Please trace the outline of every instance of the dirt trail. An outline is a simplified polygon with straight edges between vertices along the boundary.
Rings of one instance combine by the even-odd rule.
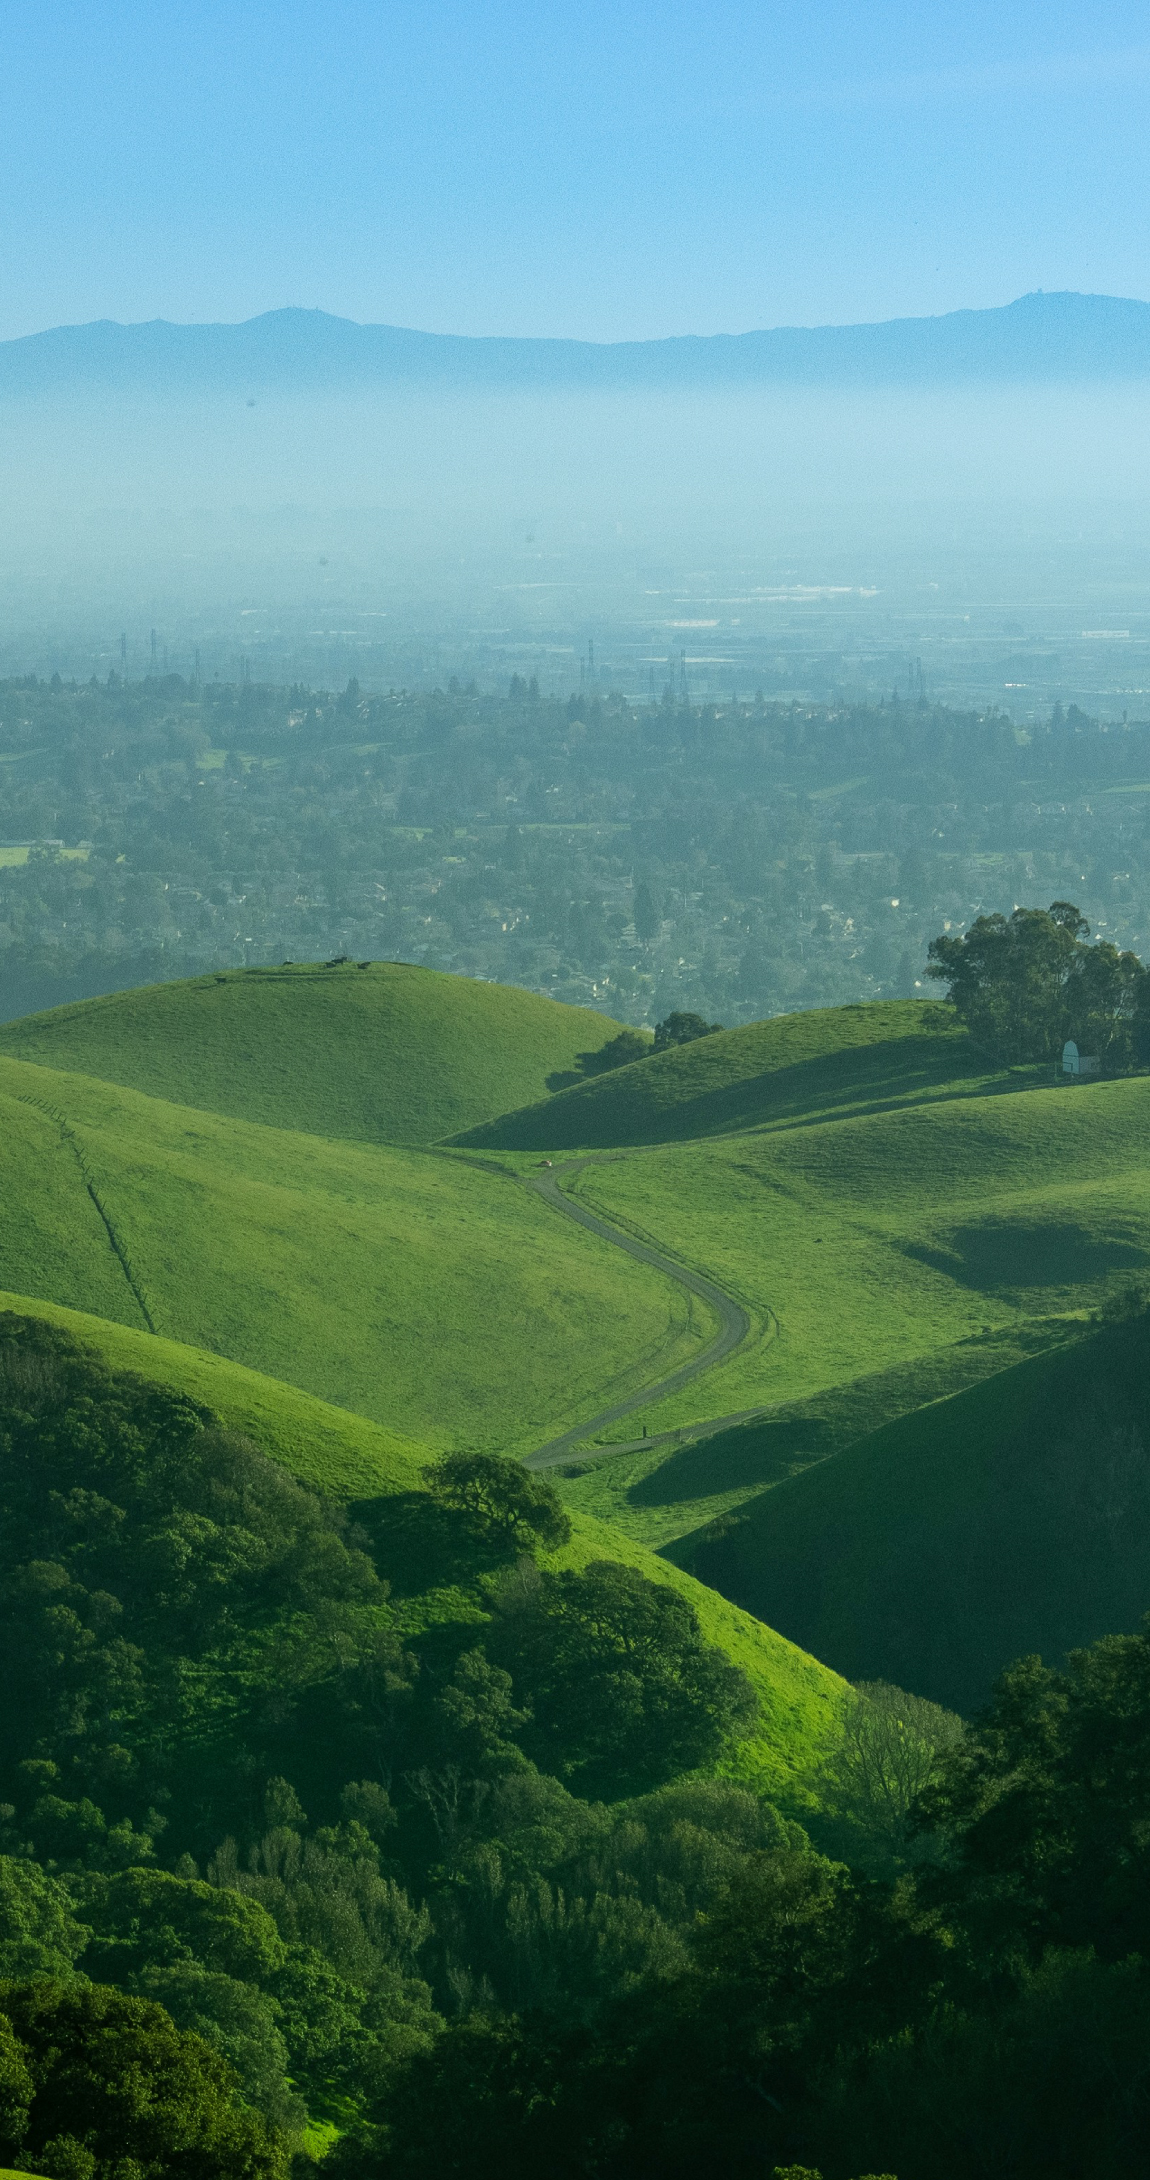
[[[655,1268],[706,1302],[718,1315],[721,1329],[698,1355],[665,1378],[638,1391],[559,1436],[525,1457],[525,1466],[536,1468],[557,1465],[573,1453],[585,1440],[634,1412],[676,1392],[729,1356],[751,1334],[751,1320],[746,1310],[708,1278],[687,1268],[655,1248],[627,1234],[564,1194],[558,1180],[592,1164],[608,1162],[613,1154],[579,1158],[524,1178],[530,1186],[547,1204],[635,1258]],[[722,1428],[724,1418],[702,1428]]]

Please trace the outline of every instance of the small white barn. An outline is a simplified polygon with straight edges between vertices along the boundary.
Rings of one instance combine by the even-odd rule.
[[[1064,1075],[1078,1077],[1098,1076],[1100,1072],[1100,1060],[1098,1056],[1081,1053],[1075,1040],[1068,1040],[1064,1044],[1062,1058],[1062,1068]]]

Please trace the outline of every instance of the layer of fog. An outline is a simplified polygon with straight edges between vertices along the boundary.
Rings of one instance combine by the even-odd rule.
[[[95,509],[314,508],[391,507],[460,523],[526,516],[559,524],[611,516],[639,535],[661,519],[746,522],[768,510],[874,499],[885,506],[1056,497],[1137,499],[1150,487],[1150,385],[1110,388],[1031,388],[865,396],[776,392],[704,397],[339,397],[328,400],[192,401],[175,405],[134,401],[7,404],[0,414],[0,497],[5,527]]]
[[[0,408],[0,660],[34,666],[65,640],[77,665],[106,657],[119,629],[159,624],[173,654],[221,631],[233,648],[243,615],[259,609],[310,636],[340,621],[339,599],[398,633],[497,620],[507,629],[572,631],[642,618],[647,597],[700,571],[729,587],[840,586],[849,594],[933,585],[946,596],[1062,598],[1071,613],[1110,614],[1102,595],[1150,592],[1150,384],[1102,388],[1018,388],[866,396],[786,391],[718,396],[381,396],[319,400],[76,401]]]

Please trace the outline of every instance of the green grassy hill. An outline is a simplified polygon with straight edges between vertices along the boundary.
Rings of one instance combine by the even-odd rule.
[[[1150,1605],[1150,1319],[1107,1327],[1019,1364],[950,1399],[920,1409],[754,1499],[741,1513],[689,1538],[676,1556],[755,1611],[769,1610],[773,1622],[851,1678],[886,1678],[965,1711],[985,1700],[995,1675],[1011,1658],[1038,1651],[1050,1662],[1107,1632],[1134,1629]]]
[[[208,1352],[32,1298],[0,1291],[0,1311],[45,1317],[101,1356],[107,1365],[190,1395],[211,1408],[229,1428],[243,1432],[305,1482],[355,1505],[386,1552],[388,1531],[408,1517],[412,1499],[423,1494],[424,1449],[400,1442],[377,1425]],[[719,1646],[751,1676],[761,1699],[761,1726],[730,1762],[730,1770],[800,1808],[809,1790],[805,1778],[836,1731],[846,1693],[841,1679],[763,1623],[683,1572],[589,1518],[575,1516],[571,1543],[552,1558],[555,1565],[581,1566],[596,1558],[620,1558],[653,1579],[669,1583],[692,1601],[707,1639]],[[414,1631],[475,1613],[465,1585],[433,1581],[422,1591],[401,1580],[396,1600],[403,1624]]]
[[[714,1327],[710,1310],[661,1274],[555,1214],[517,1181],[443,1153],[330,1141],[212,1115],[81,1076],[0,1058],[0,1284],[215,1351],[362,1413],[419,1442],[527,1449],[691,1356]]]
[[[643,1150],[579,1168],[569,1185],[577,1199],[647,1236],[735,1293],[762,1324],[775,1320],[775,1337],[748,1346],[676,1399],[643,1414],[650,1430],[812,1394],[1030,1319],[1094,1307],[1115,1284],[1150,1264],[1150,1077],[1072,1087],[941,1101],[859,1117]]]
[[[66,1071],[87,1074],[178,1103],[265,1124],[341,1139],[410,1144],[434,1142],[544,1095],[547,1074],[571,1069],[578,1051],[599,1049],[621,1025],[590,1010],[566,1006],[522,990],[394,963],[243,970],[135,990],[67,1006],[0,1027],[0,1052]]]
[[[638,1061],[460,1134],[460,1140],[475,1147],[548,1151],[668,1142],[881,1108],[939,1094],[972,1094],[1007,1079],[988,1068],[948,1009],[934,1002],[875,1002],[790,1015],[718,1033]]]
[[[523,1454],[679,1367],[716,1328],[710,1305],[556,1212],[522,1182],[539,1160],[527,1144],[542,1115],[560,1115],[551,1140],[593,1145],[559,1180],[575,1201],[716,1281],[747,1309],[751,1335],[719,1367],[614,1428],[621,1440],[645,1426],[654,1439],[561,1480],[570,1507],[638,1550],[671,1553],[774,1621],[773,1503],[817,1476],[827,1517],[858,1442],[960,1409],[1027,1370],[1150,1259],[1150,1078],[1042,1088],[1037,1070],[988,1075],[945,1009],[918,1002],[829,1010],[719,1034],[608,1075],[468,1134],[466,1149],[347,1139],[387,1127],[401,1134],[405,1084],[395,1026],[441,1070],[410,1068],[420,1127],[438,1127],[477,1040],[494,1068],[492,1024],[572,1022],[565,1050],[535,1048],[539,1075],[611,1033],[611,1023],[520,994],[414,971],[347,969],[241,975],[130,995],[8,1027],[0,1042],[42,1043],[52,1062],[0,1055],[0,1285],[107,1321],[104,1339],[141,1339],[154,1357],[171,1346],[210,1380],[237,1366],[349,1414],[361,1476],[379,1459],[420,1463],[424,1449],[464,1444]],[[1042,1613],[989,1615],[970,1657],[924,1651],[924,1667],[878,1629],[885,1606],[875,1588],[853,1653],[833,1615],[786,1625],[837,1664],[962,1699]],[[374,1063],[386,1044],[386,1108],[369,1108]],[[163,1071],[189,1084],[183,1102],[156,1093]],[[876,1503],[857,1532],[879,1534],[890,1510]],[[231,1098],[260,1108],[254,1120],[222,1109]],[[471,1147],[480,1137],[501,1155],[486,1165]],[[272,1125],[272,1112],[292,1109],[301,1125]],[[258,1435],[288,1427],[266,1412]],[[710,1426],[758,1410],[737,1429]],[[689,1427],[693,1443],[658,1436]]]

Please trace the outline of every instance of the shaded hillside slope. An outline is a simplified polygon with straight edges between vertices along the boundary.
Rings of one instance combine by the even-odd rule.
[[[240,970],[129,991],[56,1009],[0,1027],[0,1051],[47,1066],[86,1074],[203,1110],[334,1138],[413,1144],[436,1141],[544,1094],[547,1074],[571,1069],[579,1051],[597,1049],[618,1032],[619,1024],[593,1011],[570,1007],[522,990],[395,963]]]
[[[919,1409],[754,1499],[741,1511],[681,1542],[675,1557],[824,1657],[850,1678],[887,1678],[967,1712],[987,1699],[994,1676],[1015,1656],[1039,1652],[1050,1663],[1105,1633],[1133,1630],[1150,1607],[1150,1316],[1085,1334],[948,1399]]]
[[[317,1401],[291,1387],[191,1347],[30,1298],[0,1292],[0,1312],[48,1318],[109,1366],[190,1396],[211,1408],[229,1428],[243,1432],[303,1481],[355,1506],[374,1536],[386,1567],[389,1534],[403,1536],[413,1508],[425,1495],[422,1448],[407,1447],[369,1421]],[[593,1520],[575,1516],[571,1543],[551,1559],[555,1565],[581,1566],[596,1558],[613,1558],[640,1569],[649,1579],[668,1583],[690,1599],[705,1634],[751,1676],[763,1707],[759,1731],[738,1753],[731,1768],[771,1792],[801,1800],[808,1790],[803,1780],[836,1730],[846,1692],[840,1679],[768,1626],[644,1549]],[[434,1568],[425,1589],[399,1584],[396,1603],[404,1626],[418,1631],[475,1611],[454,1569],[444,1569],[437,1581]]]
[[[361,1412],[419,1442],[525,1450],[689,1358],[715,1326],[709,1309],[662,1274],[552,1212],[522,1184],[441,1153],[329,1141],[203,1113],[95,1080],[0,1057],[0,1284],[206,1347]]]
[[[863,1436],[931,1402],[948,1397],[1068,1338],[1068,1318],[1022,1318],[1010,1325],[937,1346],[880,1369],[824,1386],[805,1397],[774,1402],[749,1418],[715,1421],[640,1440],[565,1466],[558,1488],[566,1504],[623,1530],[656,1550],[666,1550],[796,1473],[845,1449]]]
[[[964,1094],[1003,1080],[976,1051],[948,1008],[932,1002],[874,1002],[792,1014],[717,1033],[645,1058],[461,1133],[459,1141],[471,1146],[524,1151],[604,1148],[685,1140],[773,1124],[780,1125],[910,1102],[939,1093]]]
[[[778,1327],[774,1339],[742,1350],[693,1389],[643,1413],[650,1431],[771,1403],[805,1398],[828,1386],[936,1353],[940,1346],[1032,1319],[1095,1308],[1130,1275],[1150,1270],[1150,1077],[974,1098],[949,1099],[813,1125],[652,1148],[581,1167],[570,1185],[578,1199],[707,1273],[760,1319],[769,1312]]]

